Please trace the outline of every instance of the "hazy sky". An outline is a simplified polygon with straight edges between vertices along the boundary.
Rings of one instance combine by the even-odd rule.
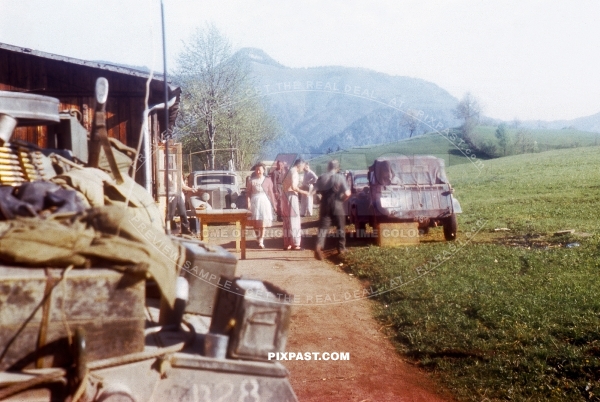
[[[378,1],[340,0],[245,0],[163,0],[166,10],[168,66],[174,66],[176,56],[193,30],[210,20],[231,40],[234,48],[253,47],[262,49],[283,65],[293,67],[336,65],[367,68],[393,75],[418,77],[435,83],[459,98],[468,90],[479,99],[487,116],[504,119],[568,119],[600,113],[600,0],[561,1],[401,0]],[[77,58],[162,67],[161,57],[160,0],[0,0],[0,42]]]

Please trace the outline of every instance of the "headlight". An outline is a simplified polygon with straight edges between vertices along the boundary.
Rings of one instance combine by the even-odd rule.
[[[204,202],[208,202],[210,198],[210,195],[207,193],[203,193],[201,196],[201,198]]]
[[[231,203],[231,209],[237,209],[237,205],[235,203]]]

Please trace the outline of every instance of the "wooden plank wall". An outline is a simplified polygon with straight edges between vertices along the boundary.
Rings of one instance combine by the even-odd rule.
[[[64,61],[48,59],[27,54],[0,49],[0,90],[26,92],[57,97],[60,102],[59,111],[78,110],[82,115],[82,124],[90,131],[93,118],[93,92],[96,79],[102,75],[109,80],[109,95],[107,103],[107,124],[109,136],[116,138],[129,146],[137,148],[141,130],[144,109],[145,79],[143,78],[75,64]],[[47,142],[47,127],[18,127],[14,138],[30,142],[44,148],[50,146]],[[164,96],[154,88],[151,92],[149,101],[150,105],[163,102]],[[151,125],[151,130],[157,130],[157,126]],[[151,133],[154,138],[156,133]]]

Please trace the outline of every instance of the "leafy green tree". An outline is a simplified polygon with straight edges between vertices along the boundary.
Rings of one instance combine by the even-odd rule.
[[[503,123],[498,126],[498,127],[495,132],[495,135],[498,140],[499,145],[502,149],[503,151],[503,156],[506,156],[507,152],[507,148],[509,141],[509,135],[505,124]]]

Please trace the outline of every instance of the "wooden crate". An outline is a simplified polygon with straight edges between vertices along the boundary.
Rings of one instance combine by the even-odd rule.
[[[409,245],[419,244],[419,239],[418,222],[409,222],[407,223],[379,223],[377,229],[377,242],[380,247],[395,247]]]
[[[36,351],[43,317],[43,301],[47,283],[46,270],[37,268],[0,267],[0,370],[17,370],[36,367],[36,362],[43,367],[61,367],[71,364],[71,353],[67,339],[67,325],[73,334],[79,325],[86,331],[87,360],[91,361],[144,350],[144,324],[145,285],[143,279],[108,269],[74,269],[68,272],[66,278],[54,287],[46,305],[48,309],[45,341],[42,348]],[[64,269],[47,269],[52,277],[58,280]]]

